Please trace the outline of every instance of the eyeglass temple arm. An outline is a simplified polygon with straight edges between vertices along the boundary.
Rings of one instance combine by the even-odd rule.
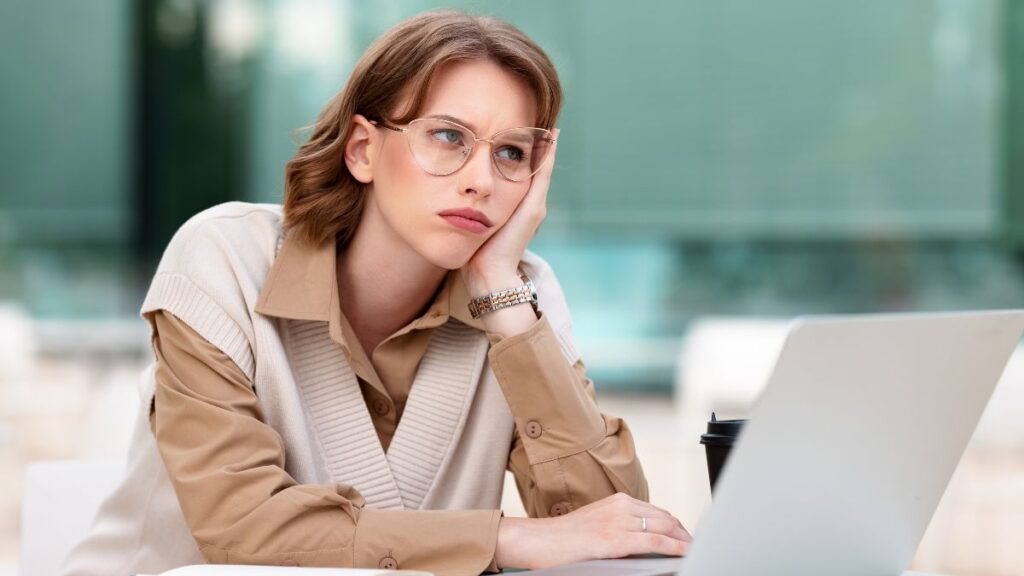
[[[397,132],[403,133],[407,131],[405,128],[401,128],[392,126],[382,121],[372,120],[368,120],[372,125],[379,126]]]

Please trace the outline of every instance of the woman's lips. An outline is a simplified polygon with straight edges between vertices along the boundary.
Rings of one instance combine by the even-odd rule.
[[[479,221],[455,215],[442,215],[441,217],[453,226],[462,229],[477,233],[482,233],[488,230],[488,227]]]

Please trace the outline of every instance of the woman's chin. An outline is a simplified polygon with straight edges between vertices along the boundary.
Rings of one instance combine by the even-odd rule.
[[[439,246],[432,247],[420,252],[427,260],[436,266],[449,270],[461,269],[472,257],[480,246],[474,245],[460,245],[460,242],[448,242]]]

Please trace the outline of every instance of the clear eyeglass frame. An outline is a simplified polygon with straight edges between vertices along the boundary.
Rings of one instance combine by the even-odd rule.
[[[419,167],[429,174],[436,176],[447,176],[456,172],[464,166],[475,150],[478,142],[485,142],[492,148],[491,163],[500,176],[512,182],[520,182],[530,179],[539,171],[556,140],[548,129],[533,127],[513,127],[495,133],[489,138],[480,138],[468,127],[444,118],[425,117],[412,120],[404,127],[397,126],[382,120],[370,120],[371,124],[405,135],[411,154]],[[462,132],[467,136],[468,145],[464,144],[459,148],[450,151],[459,153],[447,156],[443,162],[448,162],[449,166],[438,166],[443,161],[424,157],[424,151],[418,148],[415,139],[422,129],[432,123]],[[503,165],[493,150],[497,144],[504,145],[503,138],[509,138],[513,135],[521,135],[525,138],[528,133],[533,143],[529,157],[531,162],[528,170],[524,172],[520,166],[517,173],[510,173],[514,169]],[[542,142],[539,157],[536,152],[537,142]]]

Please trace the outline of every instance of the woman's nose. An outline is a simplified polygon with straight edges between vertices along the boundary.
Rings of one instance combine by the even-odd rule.
[[[495,175],[490,156],[489,144],[485,143],[478,143],[461,169],[458,173],[460,178],[460,190],[467,192],[472,191],[487,197],[493,191]]]

